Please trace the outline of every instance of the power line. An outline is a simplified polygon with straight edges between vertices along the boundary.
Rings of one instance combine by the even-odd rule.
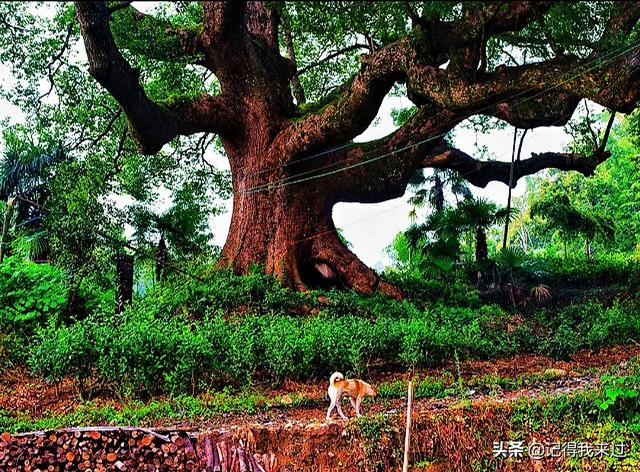
[[[262,184],[244,191],[243,193],[254,193],[265,190],[271,190],[331,175],[370,163],[400,152],[413,148],[434,140],[444,137],[447,133],[441,133],[421,141],[373,158],[321,174],[306,178],[296,180],[292,180],[304,175],[336,165],[340,163],[333,163],[320,168],[307,171],[291,176],[285,178],[274,184],[270,183]],[[610,58],[598,65],[584,71],[571,78],[556,84],[534,95],[515,103],[520,104],[539,96],[590,71],[637,47],[638,43],[636,45]],[[484,110],[504,101],[501,101],[484,107],[484,109],[476,110],[463,119],[473,116]],[[451,124],[451,122],[445,124]]]
[[[319,168],[306,171],[286,177],[277,182],[268,182],[234,194],[239,195],[256,193],[261,191],[278,189],[283,187],[321,178],[352,169],[384,158],[441,138],[445,136],[448,132],[438,134],[424,140],[354,164],[323,173],[304,178],[299,177],[340,164],[338,163],[332,163]],[[615,49],[602,56],[590,62],[593,63],[600,63],[588,68],[570,78],[555,84],[535,94],[515,102],[513,105],[518,105],[538,97],[593,70],[598,68],[620,56],[621,56],[634,49],[640,45],[640,41],[629,47],[620,47],[621,51],[617,54]],[[461,118],[463,120],[491,108],[496,105],[527,93],[535,88],[532,87],[524,91],[518,93],[509,98],[503,99],[498,102],[493,103],[474,111],[465,117]],[[320,154],[311,156],[305,159],[314,158],[335,151],[336,148]],[[587,66],[591,63],[587,63],[575,67],[571,70],[577,70]],[[302,160],[293,161],[282,166],[283,167],[304,161]],[[452,121],[440,126],[445,126],[454,122]],[[342,147],[354,145],[352,142]],[[374,153],[365,153],[364,156]]]
[[[355,146],[359,143],[349,142],[318,153],[313,154],[304,158],[293,161],[280,165],[273,166],[253,173],[248,175],[255,175],[290,166],[326,155],[349,147]],[[534,87],[529,87],[528,89],[524,90],[502,100],[485,106],[477,110],[475,110],[472,116],[488,109],[500,103],[514,99],[531,91],[538,90]],[[583,64],[581,64],[571,70],[576,70],[582,67],[587,66],[590,62],[593,63],[603,60],[609,55],[615,53],[616,49],[612,49],[603,55]],[[617,48],[622,50],[625,46],[621,45]],[[602,63],[604,64],[614,58],[612,58]],[[628,51],[623,51],[622,54],[626,53]],[[450,124],[452,120],[447,123]],[[629,50],[633,49],[632,46]],[[557,86],[561,84],[556,84]],[[540,92],[544,93],[545,91]]]
[[[340,229],[354,225],[373,218],[385,213],[389,212],[404,206],[406,202],[404,202],[395,206],[370,215],[340,226]],[[303,238],[289,242],[288,245],[292,245],[309,240],[329,234],[333,233],[335,230],[328,230]],[[541,129],[530,135],[530,138],[536,136],[545,132],[547,130]],[[468,171],[464,173],[459,173],[462,178],[475,171]],[[553,126],[563,120],[562,117],[554,122],[551,126]],[[497,157],[504,157],[509,151],[497,155]],[[490,164],[490,162],[481,162],[480,165],[483,166]]]

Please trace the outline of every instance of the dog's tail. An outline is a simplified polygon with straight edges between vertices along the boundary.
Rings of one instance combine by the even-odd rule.
[[[337,380],[344,380],[344,375],[339,372],[335,372],[331,375],[330,380],[330,385],[333,386]]]

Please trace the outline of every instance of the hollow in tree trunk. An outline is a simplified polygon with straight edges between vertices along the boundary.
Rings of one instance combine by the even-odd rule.
[[[300,108],[304,97],[293,51],[298,38],[287,24],[285,39],[290,57],[280,55],[279,9],[272,2],[234,1],[203,2],[202,23],[197,32],[136,11],[129,1],[115,7],[107,2],[74,2],[91,74],[115,98],[127,118],[132,139],[142,154],[154,154],[176,137],[211,132],[219,137],[230,163],[234,193],[233,212],[229,234],[222,253],[221,264],[243,275],[256,263],[287,286],[301,290],[317,286],[350,287],[364,294],[380,290],[398,298],[402,294],[359,260],[340,240],[330,214],[337,202],[375,203],[401,197],[416,169],[429,168],[455,170],[471,183],[484,188],[491,180],[514,184],[522,177],[550,167],[590,174],[609,154],[600,149],[594,156],[546,152],[518,162],[517,169],[498,161],[479,161],[449,144],[444,136],[467,117],[480,112],[523,128],[566,124],[582,97],[613,109],[630,113],[640,102],[640,52],[637,48],[608,59],[597,67],[585,67],[610,54],[609,39],[630,34],[640,17],[640,7],[634,1],[616,8],[587,59],[564,55],[520,66],[504,65],[478,73],[488,39],[507,32],[519,31],[548,11],[554,2],[511,2],[499,9],[471,9],[458,21],[427,21],[418,17],[411,19],[416,31],[374,47],[360,57],[360,65],[351,78],[314,105]],[[158,103],[148,97],[141,81],[146,75],[134,69],[123,56],[117,44],[129,44],[134,50],[142,32],[151,36],[148,45],[131,53],[147,55],[150,60],[185,61],[208,69],[218,80],[220,93]],[[353,141],[374,121],[384,99],[396,83],[406,83],[407,95],[419,109],[400,129],[379,140],[359,144]],[[122,35],[117,43],[110,26],[124,8],[137,19],[116,34]],[[477,229],[476,260],[487,259],[485,230]],[[523,107],[514,97],[540,97]],[[586,69],[575,81],[565,79],[579,68]],[[297,101],[292,97],[291,86],[296,90]],[[548,84],[562,84],[550,91]]]

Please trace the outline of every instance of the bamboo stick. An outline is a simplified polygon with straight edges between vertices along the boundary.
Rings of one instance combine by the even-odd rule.
[[[402,472],[408,472],[409,459],[410,443],[410,439],[412,420],[412,413],[413,391],[413,382],[409,380],[408,387],[407,407],[406,422],[405,441],[404,454],[404,458]]]

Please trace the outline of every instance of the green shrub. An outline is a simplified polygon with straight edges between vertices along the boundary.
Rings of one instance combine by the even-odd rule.
[[[577,352],[580,347],[580,343],[579,334],[567,324],[561,324],[553,334],[549,338],[541,340],[540,349],[540,353],[547,355],[555,359],[567,359],[576,352]]]
[[[423,308],[437,302],[444,303],[448,305],[474,308],[482,306],[480,294],[477,288],[467,283],[458,280],[451,282],[426,277],[425,274],[418,271],[391,271],[384,276],[391,282],[395,284],[405,292],[410,300],[419,307]]]
[[[514,342],[514,352],[535,352],[537,349],[539,344],[539,340],[529,325],[523,323],[514,327],[511,331],[510,339]]]
[[[197,328],[203,325],[190,326],[189,322],[179,317],[172,319],[156,318],[130,313],[119,323],[112,322],[97,326],[97,333],[99,356],[97,360],[97,371],[104,380],[111,382],[120,395],[128,396],[133,393],[168,391],[175,393],[193,392],[197,387],[198,381],[218,366],[214,352],[215,346],[210,343],[205,333]]]
[[[624,342],[640,332],[636,305],[618,303],[607,309],[596,303],[582,303],[556,310],[542,310],[533,318],[523,318],[515,328],[510,325],[514,317],[497,306],[453,307],[437,303],[421,310],[407,301],[399,302],[378,296],[362,297],[348,292],[276,295],[260,303],[258,292],[265,296],[271,289],[267,278],[257,276],[245,286],[228,273],[222,273],[221,280],[226,280],[249,298],[241,310],[222,294],[219,298],[204,284],[190,286],[173,283],[157,286],[143,299],[137,300],[121,315],[105,314],[92,316],[69,325],[52,321],[39,330],[29,354],[29,365],[52,381],[68,375],[82,376],[93,375],[122,396],[167,392],[176,394],[189,393],[219,385],[248,384],[254,379],[279,382],[287,378],[296,379],[325,378],[336,369],[349,376],[365,374],[368,366],[379,361],[416,366],[436,366],[450,359],[489,358],[521,351],[539,352],[558,358],[566,358],[582,347],[598,347],[614,342]],[[320,311],[312,316],[290,315],[290,297],[300,297]],[[0,339],[0,350],[11,341]],[[327,298],[318,300],[320,294]]]
[[[6,258],[0,268],[0,329],[8,330],[17,329],[27,334],[31,333],[50,318],[61,316],[67,304],[67,290],[64,284],[63,271],[48,264],[38,264],[15,257]]]
[[[218,312],[233,313],[243,313],[250,312],[262,314],[272,312],[287,314],[298,309],[307,300],[304,294],[281,287],[275,278],[261,273],[255,273],[243,276],[236,275],[229,270],[208,269],[201,275],[207,283],[191,278],[186,279],[178,277],[163,284],[157,285],[150,291],[142,302],[156,307],[160,312],[169,313],[185,312],[197,318],[203,318],[207,313]]]
[[[620,377],[604,376],[601,380],[601,387],[602,397],[598,403],[600,409],[610,414],[618,421],[627,420],[631,420],[638,421],[638,416],[640,416],[640,377],[634,375]]]
[[[609,285],[614,284],[628,285],[630,283],[637,283],[640,277],[640,260],[626,253],[618,253],[603,251],[590,260],[580,256],[575,256],[567,258],[547,256],[540,260],[545,263],[548,270],[548,282],[560,285],[570,284],[574,285],[603,284]]]
[[[444,360],[453,358],[455,353],[461,359],[470,357],[487,358],[513,351],[515,345],[506,331],[491,324],[502,321],[506,315],[499,307],[489,306],[478,310],[437,305],[430,310],[425,311],[424,315],[407,323],[402,340],[401,357],[403,361],[412,366],[422,365],[431,366],[439,364]]]
[[[381,359],[392,362],[401,361],[411,365],[436,365],[456,353],[461,357],[487,357],[502,353],[503,347],[483,338],[489,331],[481,324],[489,312],[438,307],[431,311],[412,315],[410,320],[382,316],[374,320],[360,316],[335,316],[324,313],[311,317],[298,317],[274,314],[229,317],[221,313],[208,315],[203,321],[193,321],[182,315],[160,316],[146,311],[148,305],[135,305],[121,316],[94,316],[67,326],[51,324],[38,332],[37,341],[31,349],[30,363],[34,370],[43,374],[50,380],[59,380],[67,375],[83,376],[93,374],[122,397],[165,391],[176,393],[191,393],[214,383],[248,383],[255,376],[276,381],[291,378],[325,377],[337,369],[348,375],[361,375],[371,362]]]
[[[31,348],[29,363],[32,368],[50,381],[56,381],[68,376],[74,376],[81,380],[92,375],[95,369],[99,354],[96,337],[96,320],[92,318],[77,322],[68,326],[59,326],[52,321],[44,328],[39,329],[36,335],[36,339]]]
[[[616,302],[613,306],[606,309],[601,309],[597,317],[584,321],[580,326],[584,333],[584,341],[587,346],[593,349],[601,348],[601,347],[618,343],[627,343],[633,339],[637,339],[640,335],[640,314],[637,306],[628,304],[626,305]]]
[[[304,335],[301,322],[297,319],[290,317],[275,317],[269,316],[261,319],[260,339],[261,345],[260,361],[265,370],[273,377],[279,381],[287,377],[295,376],[301,372],[309,372],[309,367],[312,339]]]

